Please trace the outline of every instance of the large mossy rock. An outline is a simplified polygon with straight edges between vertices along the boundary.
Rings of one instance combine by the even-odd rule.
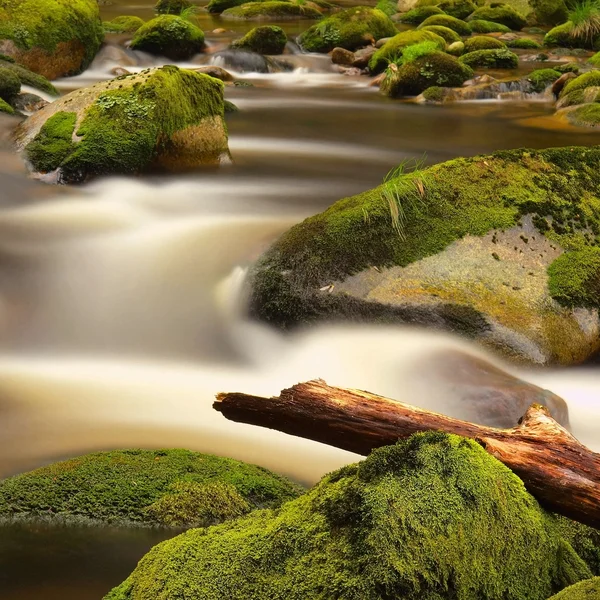
[[[375,189],[338,202],[323,213],[310,218],[285,233],[258,262],[251,278],[251,314],[282,329],[326,319],[369,322],[403,322],[456,331],[521,362],[559,364],[579,363],[600,348],[599,294],[600,274],[597,261],[585,261],[582,252],[597,252],[600,247],[600,148],[565,148],[540,151],[526,150],[503,151],[489,156],[458,159],[398,177]],[[582,263],[587,267],[577,272]]]
[[[312,52],[328,52],[337,47],[352,50],[365,46],[382,38],[393,36],[398,32],[395,25],[385,13],[378,9],[360,6],[343,10],[328,17],[319,23],[312,26],[299,37],[298,41],[305,50]]]
[[[81,182],[98,175],[135,174],[158,170],[183,171],[206,165],[217,165],[229,157],[227,131],[224,121],[223,82],[211,77],[172,66],[167,66],[121,77],[73,92],[40,110],[21,124],[15,134],[17,145],[37,173],[55,172],[59,182]]]
[[[174,15],[162,15],[146,23],[138,29],[131,43],[132,49],[166,57],[173,60],[187,60],[204,49],[204,34],[202,30],[191,22]]]
[[[600,36],[574,35],[573,30],[574,26],[572,22],[568,21],[551,29],[544,38],[544,45],[551,47],[578,48],[583,48],[592,50],[596,50],[600,49]]]
[[[56,518],[64,520],[83,519],[101,520],[107,522],[132,522],[172,526],[207,526],[240,516],[256,508],[275,507],[298,496],[303,490],[289,481],[263,468],[231,459],[184,450],[140,450],[136,449],[94,453],[50,465],[37,470],[0,481],[0,518]]]
[[[478,20],[483,20],[498,23],[517,31],[523,28],[526,24],[526,19],[513,8],[507,5],[501,4],[492,6],[484,6],[479,8],[468,17],[467,21]]]
[[[518,56],[506,48],[499,49],[490,49],[468,52],[460,57],[460,62],[472,68],[499,68],[516,69],[518,66]]]
[[[76,74],[88,67],[101,45],[104,36],[97,0],[0,0],[0,53],[10,56],[27,68],[49,79]]]
[[[310,3],[306,2],[305,3],[284,1],[269,0],[264,2],[249,2],[229,8],[221,13],[222,19],[237,20],[246,20],[251,21],[272,20],[276,21],[294,19],[320,19],[322,15],[321,11]]]
[[[283,29],[277,26],[266,25],[254,28],[241,38],[231,43],[231,48],[239,48],[265,55],[275,55],[282,54],[285,48],[287,41],[287,37]]]
[[[596,600],[600,599],[600,577],[595,577],[595,578],[583,581],[571,586],[549,599],[550,600]]]
[[[473,441],[437,432],[413,435],[410,439],[375,451],[363,462],[345,467],[325,477],[313,490],[275,511],[261,511],[244,518],[207,529],[193,530],[154,547],[141,561],[130,577],[106,596],[106,600],[163,600],[179,598],[210,600],[308,600],[352,600],[445,600],[452,597],[463,600],[545,600],[554,592],[590,576],[590,569],[560,534],[554,516],[547,514],[525,489],[520,479]]]

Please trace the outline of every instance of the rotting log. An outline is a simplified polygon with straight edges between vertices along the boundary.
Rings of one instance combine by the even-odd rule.
[[[376,448],[391,444],[418,432],[438,430],[474,439],[488,452],[507,466],[521,478],[527,488],[547,509],[600,529],[600,455],[587,448],[552,418],[544,406],[537,404],[531,406],[515,428],[496,429],[459,420],[364,391],[331,387],[321,380],[315,380],[284,389],[278,397],[267,398],[240,393],[219,393],[213,407],[230,420],[269,428],[364,455]]]

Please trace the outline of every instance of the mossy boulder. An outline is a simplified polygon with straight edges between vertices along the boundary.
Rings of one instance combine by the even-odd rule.
[[[158,0],[155,6],[155,11],[160,14],[170,14],[179,15],[185,10],[190,8],[194,6],[190,0]]]
[[[441,52],[434,52],[398,67],[392,63],[386,71],[386,76],[381,85],[381,91],[391,97],[416,96],[431,86],[452,87],[457,87],[473,76],[473,70],[460,63],[458,59],[448,54]]]
[[[283,29],[277,26],[261,26],[253,29],[240,39],[233,42],[230,47],[245,49],[265,55],[275,55],[282,54],[285,48],[287,41],[287,37]]]
[[[564,304],[561,296],[554,299],[548,269],[559,256],[590,247],[600,247],[600,147],[502,151],[492,155],[454,160],[403,175],[367,192],[339,201],[327,210],[288,230],[259,260],[250,276],[250,315],[284,330],[320,321],[408,323],[457,332],[516,361],[539,364],[571,364],[583,361],[600,347],[600,326],[596,310],[588,308],[586,294],[573,298],[572,306]]]
[[[237,20],[277,20],[300,19],[320,19],[322,16],[322,12],[308,3],[301,4],[301,3],[278,1],[273,0],[264,2],[249,2],[224,10],[221,14],[222,19]]]
[[[568,82],[563,89],[561,96],[564,96],[576,91],[583,90],[589,87],[596,87],[600,86],[600,70],[593,70],[582,74]]]
[[[554,517],[546,513],[525,489],[520,479],[473,441],[439,432],[414,435],[406,441],[374,451],[365,461],[345,467],[329,475],[308,493],[274,511],[268,509],[212,528],[192,530],[153,548],[140,562],[129,578],[107,595],[105,600],[130,600],[180,598],[201,598],[205,600],[275,600],[338,599],[377,600],[401,598],[405,600],[440,600],[448,598],[499,600],[545,600],[554,592],[591,575],[586,565],[559,532]]]
[[[600,96],[600,90],[595,89],[595,93],[596,97],[594,103],[583,104],[570,109],[566,109],[563,111],[559,111],[559,114],[564,114],[569,122],[574,125],[580,127],[596,128],[600,127],[600,104],[597,103]],[[593,276],[585,270],[581,276],[590,277],[597,292],[600,291],[600,270],[593,272]],[[587,260],[592,253],[587,253],[585,259]]]
[[[483,34],[488,33],[507,33],[511,31],[510,28],[502,24],[480,19],[469,20],[469,24],[473,33],[479,33]]]
[[[472,68],[499,68],[514,69],[518,67],[518,56],[514,53],[504,47],[503,49],[496,49],[480,50],[466,53],[459,59],[462,63]]]
[[[141,450],[135,449],[94,453],[50,465],[37,470],[0,481],[0,516],[4,518],[45,518],[101,520],[107,522],[129,522],[173,526],[208,526],[247,513],[256,508],[276,507],[298,496],[302,491],[299,487],[282,477],[260,467],[235,460],[184,450]]]
[[[565,0],[529,0],[529,4],[533,10],[536,22],[541,25],[546,25],[555,26],[567,21],[568,16],[568,12]]]
[[[15,109],[5,101],[4,100],[0,98],[0,113],[13,114],[15,114]]]
[[[462,36],[467,36],[471,34],[471,29],[467,22],[448,15],[434,15],[423,21],[419,28],[436,25],[447,27]]]
[[[544,45],[550,47],[577,48],[581,48],[597,50],[600,49],[600,36],[594,38],[586,36],[577,36],[573,34],[573,23],[569,21],[550,30],[544,38]]]
[[[542,48],[542,45],[534,39],[522,37],[507,41],[506,44],[507,47],[515,49],[534,50],[538,50]]]
[[[442,0],[437,6],[447,14],[459,19],[465,19],[476,9],[476,5],[470,0]]]
[[[431,16],[445,14],[437,6],[429,6],[417,7],[401,15],[398,20],[403,23],[418,25]]]
[[[527,23],[525,18],[509,5],[502,4],[491,6],[483,6],[474,11],[467,19],[467,21],[478,20],[483,20],[502,24],[511,29],[517,31],[523,28]]]
[[[163,56],[173,60],[185,60],[202,51],[205,45],[203,31],[194,24],[175,15],[163,15],[151,20],[138,29],[131,43],[131,49],[139,50],[153,54]]]
[[[505,43],[495,38],[488,36],[474,36],[465,40],[465,52],[472,52],[480,50],[497,49],[507,48],[506,47]]]
[[[570,586],[554,596],[553,596],[548,600],[597,600],[600,596],[600,577],[596,577]]]
[[[553,69],[538,69],[529,74],[528,79],[532,86],[533,91],[538,93],[542,92],[551,85],[558,79],[561,77],[561,73]]]
[[[44,77],[31,71],[24,67],[4,58],[0,58],[0,69],[8,70],[17,76],[22,85],[26,85],[55,96],[59,96],[59,93],[53,85]]]
[[[369,62],[369,70],[373,73],[379,73],[383,71],[391,61],[400,57],[404,48],[425,42],[433,42],[437,44],[440,50],[444,50],[446,46],[446,42],[444,38],[437,34],[427,29],[420,29],[416,31],[407,31],[397,34],[386,42],[372,57]]]
[[[13,100],[16,95],[21,91],[21,82],[18,76],[10,69],[0,67],[0,98],[9,103]]]
[[[223,82],[209,76],[170,66],[121,77],[73,92],[40,110],[21,124],[15,134],[17,145],[37,173],[55,172],[59,182],[81,182],[98,175],[135,174],[156,170],[175,171],[191,170],[204,165],[217,165],[229,158],[223,103]]]
[[[96,0],[0,0],[0,53],[13,57],[17,62],[28,69],[49,79],[76,74],[88,67],[101,45],[104,35]]]
[[[394,36],[397,32],[395,25],[386,14],[379,10],[367,7],[353,7],[331,15],[319,23],[312,26],[299,37],[298,41],[305,50],[312,52],[329,52],[335,47],[340,47],[349,50],[354,50],[379,39]]]
[[[448,45],[449,44],[462,41],[460,35],[451,29],[443,26],[435,25],[430,25],[432,26],[427,26],[421,29],[423,31],[429,31],[438,35],[444,39]]]
[[[145,22],[140,17],[134,16],[119,16],[110,21],[103,22],[103,28],[106,33],[134,33],[142,27]]]

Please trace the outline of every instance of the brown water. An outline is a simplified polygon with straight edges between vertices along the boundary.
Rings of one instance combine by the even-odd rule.
[[[480,351],[452,338],[395,328],[320,328],[289,338],[244,320],[241,291],[246,270],[269,243],[293,224],[337,200],[376,185],[403,158],[425,156],[429,163],[506,148],[598,144],[599,134],[567,127],[552,120],[552,107],[539,99],[432,107],[384,99],[361,78],[338,74],[326,57],[287,55],[292,71],[267,74],[243,73],[254,88],[226,88],[226,95],[241,111],[228,117],[233,166],[203,176],[99,182],[77,191],[53,188],[25,181],[18,163],[3,151],[0,172],[0,477],[90,450],[137,446],[181,446],[252,461],[308,483],[356,456],[282,434],[228,422],[210,408],[217,391],[240,390],[268,395],[299,381],[321,376],[331,383],[369,390],[460,416],[460,393],[414,367],[417,360],[444,349],[465,349],[486,358]],[[14,526],[0,528],[0,600],[97,600],[127,575],[143,553],[165,535],[164,531]],[[600,410],[595,402],[599,385],[593,372],[569,371],[524,373],[525,377],[562,395],[569,403],[574,432],[587,444],[600,450]],[[113,63],[105,54],[89,72],[58,83],[65,91],[109,77]],[[150,3],[124,0],[102,9],[106,19],[123,13],[151,17]],[[140,69],[162,61],[130,53],[127,68]],[[207,36],[213,50],[223,47],[234,34]],[[205,31],[223,25],[207,13],[200,18]],[[286,30],[295,34],[310,24],[285,22]],[[250,27],[236,22],[225,26],[239,33]],[[4,119],[0,124],[6,132],[12,121]]]

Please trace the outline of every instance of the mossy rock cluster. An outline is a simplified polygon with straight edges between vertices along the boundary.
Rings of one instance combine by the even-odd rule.
[[[597,600],[600,596],[600,577],[596,577],[591,579],[580,582],[569,587],[549,599],[550,600]]]
[[[302,19],[320,19],[322,16],[322,11],[306,2],[305,3],[285,1],[268,0],[264,2],[249,2],[226,9],[221,14],[222,19],[237,20],[249,20],[247,21]]]
[[[204,32],[194,24],[175,15],[162,15],[146,23],[138,29],[131,43],[131,49],[139,50],[153,54],[163,56],[173,60],[185,60],[190,58],[194,55],[203,51],[204,47]]]
[[[240,39],[234,41],[231,45],[232,48],[239,48],[248,50],[265,55],[275,55],[282,54],[285,48],[287,41],[287,37],[283,29],[277,26],[261,26],[253,29]]]
[[[419,28],[430,26],[443,26],[451,29],[461,36],[467,36],[471,34],[471,27],[464,21],[448,15],[433,15],[422,22]]]
[[[582,263],[580,252],[600,245],[600,149],[568,147],[559,149],[506,151],[487,156],[458,159],[400,176],[377,188],[341,201],[289,230],[260,258],[250,278],[250,314],[283,330],[324,320],[360,322],[410,323],[451,330],[475,340],[517,362],[544,364],[570,364],[584,361],[600,347],[600,329],[594,311],[600,304],[590,305],[590,291],[597,283],[595,270],[587,271],[585,282],[568,292],[569,301],[565,300],[569,274],[568,265]],[[560,268],[550,266],[561,256]]]
[[[76,74],[84,70],[90,64],[101,45],[104,34],[96,0],[0,0],[0,53],[13,57],[19,63],[28,69],[49,79]]]
[[[513,30],[519,31],[527,24],[526,19],[513,8],[507,5],[501,4],[496,4],[492,6],[484,6],[477,9],[468,17],[467,21],[478,20],[482,20],[501,24]]]
[[[357,600],[444,600],[450,597],[466,600],[546,600],[551,594],[591,575],[590,568],[561,534],[555,517],[545,512],[525,489],[520,479],[473,441],[442,433],[416,434],[406,441],[374,451],[366,460],[331,473],[306,494],[276,510],[257,511],[249,516],[206,529],[192,530],[155,547],[143,558],[129,578],[106,596],[106,600],[194,598],[205,600],[305,600],[309,598]]]
[[[395,25],[386,14],[377,9],[359,6],[340,11],[326,18],[319,23],[312,26],[298,37],[298,42],[306,50],[312,52],[328,52],[337,47],[352,50],[368,45],[379,39],[394,36],[397,32]]]
[[[464,54],[460,59],[461,63],[472,68],[496,68],[516,69],[518,66],[518,55],[505,48],[500,49],[491,49],[474,51]]]
[[[229,156],[226,127],[224,121],[223,82],[209,76],[171,66],[167,66],[122,77],[68,94],[34,114],[20,125],[16,133],[17,145],[37,173],[56,171],[59,182],[80,182],[99,175],[136,174],[153,170],[180,171],[194,169],[204,165],[216,165]]]
[[[299,487],[282,477],[260,467],[231,459],[182,450],[140,450],[136,449],[94,453],[50,465],[0,482],[0,518],[47,518],[67,521],[96,520],[113,523],[134,523],[183,527],[212,525],[247,513],[257,508],[277,507],[286,501],[296,498],[302,491]]]
[[[140,17],[134,16],[119,16],[110,21],[103,22],[103,28],[106,33],[134,33],[140,29],[145,23]]]
[[[168,14],[179,15],[185,10],[193,7],[195,5],[189,0],[158,0],[155,6],[155,11],[159,14]]]

